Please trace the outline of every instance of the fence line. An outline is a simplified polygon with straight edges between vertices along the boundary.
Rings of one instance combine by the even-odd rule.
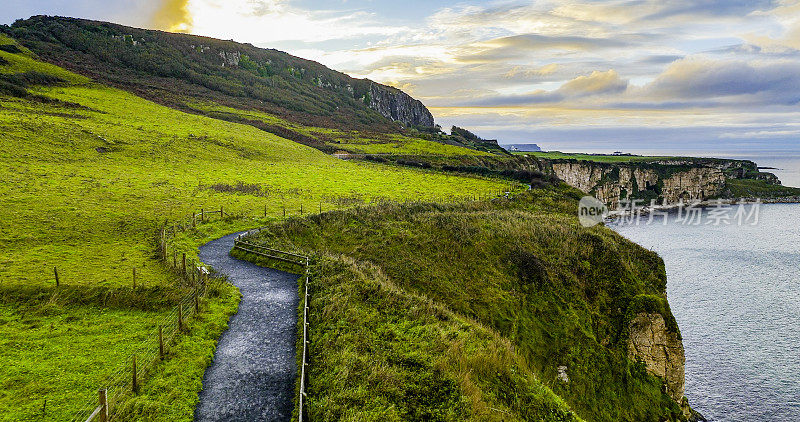
[[[108,376],[104,382],[105,387],[98,390],[98,406],[88,405],[76,414],[73,421],[78,422],[109,421],[113,414],[114,407],[126,393],[137,393],[136,387],[156,363],[165,358],[165,345],[170,345],[185,328],[185,319],[199,311],[199,299],[207,293],[209,274],[207,268],[187,259],[185,253],[181,253],[180,260],[176,248],[169,254],[170,242],[178,233],[186,231],[208,221],[210,216],[218,215],[220,219],[235,216],[221,207],[217,210],[201,209],[175,221],[170,225],[167,219],[159,231],[158,248],[159,258],[178,276],[184,287],[189,287],[193,290],[181,298],[178,304],[157,324],[157,328],[143,341],[122,367]],[[308,351],[310,260],[307,256],[279,250],[247,242],[244,238],[262,229],[258,228],[237,237],[234,242],[234,248],[265,257],[305,267],[303,326],[303,345],[300,388],[298,403],[299,422],[304,419],[305,400],[307,396],[305,389],[307,376],[306,372]],[[428,202],[451,203],[485,200],[502,196],[508,192],[498,191],[495,196],[468,195],[443,197],[421,200],[388,201],[400,204],[415,204]],[[261,211],[253,215],[236,215],[240,217],[261,218]],[[55,283],[60,284],[58,269],[54,268]],[[298,215],[307,214],[301,201]],[[290,215],[284,204],[281,209],[283,217]],[[136,289],[136,270],[133,269],[133,284]],[[266,205],[263,211],[263,217],[268,217]],[[321,201],[318,210],[323,211]]]
[[[300,375],[300,387],[298,397],[298,422],[304,421],[304,410],[306,394],[306,373],[309,338],[308,336],[309,324],[308,316],[309,310],[309,298],[310,260],[308,256],[297,254],[250,243],[242,239],[250,235],[254,232],[259,233],[262,228],[258,228],[239,235],[234,241],[234,248],[250,253],[269,258],[302,266],[305,268],[305,275],[303,305],[303,326],[302,357]]]
[[[158,249],[159,257],[177,276],[181,286],[191,288],[190,292],[182,296],[177,304],[157,322],[156,327],[134,350],[135,351],[124,363],[121,367],[106,377],[102,387],[98,391],[98,406],[87,406],[76,414],[72,421],[78,422],[109,421],[118,402],[128,393],[136,394],[139,386],[152,367],[166,358],[167,347],[172,344],[180,333],[187,330],[186,319],[200,312],[200,299],[206,295],[210,279],[210,274],[207,268],[187,258],[183,252],[179,263],[175,249],[171,258],[168,253],[169,243],[178,233],[197,226],[199,216],[201,223],[207,221],[209,215],[217,214],[222,218],[228,215],[221,206],[219,210],[209,211],[203,210],[175,222],[169,227],[165,221],[164,227],[159,230]],[[134,271],[134,288],[136,288],[135,275]]]

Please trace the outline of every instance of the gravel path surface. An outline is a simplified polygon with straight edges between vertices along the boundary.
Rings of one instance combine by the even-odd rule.
[[[228,329],[222,336],[214,356],[214,361],[205,374],[199,403],[195,412],[195,421],[288,421],[293,410],[294,384],[296,377],[295,347],[298,298],[297,289],[297,275],[261,267],[229,256],[236,233],[208,243],[200,248],[200,259],[218,271],[228,275],[230,281],[240,289],[242,297],[237,314],[230,319]]]

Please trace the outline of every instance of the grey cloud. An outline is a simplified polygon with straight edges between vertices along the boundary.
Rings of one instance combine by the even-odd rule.
[[[534,34],[519,35],[504,37],[493,40],[492,42],[503,47],[524,49],[529,50],[537,50],[549,48],[584,49],[622,47],[630,43],[616,39],[594,38],[575,36],[549,36]]]
[[[680,55],[653,55],[645,58],[639,61],[639,63],[650,65],[651,64],[661,65],[671,63],[677,60],[684,58],[686,56]]]
[[[706,99],[720,97],[746,96],[740,100],[755,103],[793,105],[800,102],[800,63],[792,62],[779,62],[755,66],[743,61],[714,61],[698,59],[689,59],[675,62],[661,75],[644,89],[647,95],[663,98]]]
[[[614,48],[619,49],[632,45],[631,37],[619,37],[619,39],[593,38],[574,36],[547,36],[535,34],[525,34],[498,38],[485,42],[466,47],[462,53],[457,56],[458,60],[464,63],[505,62],[514,59],[522,59],[528,57],[533,53],[545,50],[563,50],[568,52],[589,51],[595,52],[599,50]]]
[[[771,0],[671,0],[667,2],[663,2],[663,8],[657,12],[646,16],[641,20],[658,20],[675,16],[695,15],[716,16],[742,16],[754,11],[771,9],[777,6],[780,2]]]
[[[628,89],[628,81],[620,78],[616,71],[610,70],[605,72],[595,71],[589,75],[579,76],[562,84],[559,88],[553,91],[538,90],[524,95],[498,96],[479,100],[471,104],[479,106],[505,106],[528,105],[547,103],[556,103],[588,97],[606,95],[613,95],[622,93]]]

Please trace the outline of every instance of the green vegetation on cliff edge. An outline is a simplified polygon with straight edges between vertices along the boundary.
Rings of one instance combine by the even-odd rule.
[[[644,365],[627,357],[627,323],[639,312],[662,312],[670,330],[678,330],[665,298],[666,278],[663,262],[657,255],[626,240],[605,227],[582,228],[573,212],[581,192],[563,186],[533,191],[511,200],[480,201],[453,205],[421,204],[367,206],[272,224],[253,240],[283,249],[312,254],[316,260],[311,305],[311,371],[308,385],[310,413],[315,420],[404,420],[413,412],[442,416],[436,420],[569,420],[576,415],[591,421],[654,421],[682,419],[680,407],[662,391],[662,381],[646,372]],[[569,382],[560,381],[557,367],[564,366]]]

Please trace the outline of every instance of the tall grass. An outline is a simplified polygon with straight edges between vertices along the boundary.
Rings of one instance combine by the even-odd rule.
[[[665,299],[666,276],[662,259],[603,227],[583,228],[576,218],[578,192],[564,186],[534,191],[509,200],[477,201],[458,204],[388,204],[350,209],[274,224],[251,239],[277,248],[321,255],[320,274],[316,274],[312,305],[316,313],[312,322],[312,373],[317,375],[308,400],[324,420],[330,415],[360,414],[355,403],[367,403],[375,420],[412,404],[405,396],[412,387],[396,387],[391,376],[382,373],[397,364],[390,352],[395,347],[433,364],[403,366],[406,379],[428,376],[434,368],[446,368],[464,402],[453,399],[439,419],[453,418],[451,412],[464,412],[462,416],[493,407],[510,412],[509,419],[558,420],[564,415],[549,410],[569,408],[585,420],[679,420],[683,417],[677,403],[662,391],[662,380],[647,374],[643,365],[627,357],[627,321],[648,303],[647,311],[661,312],[674,331],[678,330]],[[465,332],[432,337],[416,325],[435,320],[460,323]],[[370,379],[387,380],[371,388],[382,393],[358,395],[358,402],[341,392],[367,384]],[[570,382],[557,380],[558,366],[565,366]],[[482,329],[497,336],[489,343],[480,343]],[[416,297],[419,302],[400,300],[395,297]]]
[[[128,351],[142,340],[167,313],[177,285],[175,276],[158,261],[156,234],[160,225],[199,210],[225,207],[226,213],[251,218],[223,222],[215,228],[202,226],[190,236],[177,239],[177,246],[193,259],[199,241],[282,217],[285,209],[289,215],[317,210],[387,199],[398,200],[497,192],[504,184],[496,180],[450,176],[436,173],[344,162],[310,148],[247,126],[180,112],[95,83],[86,78],[37,60],[29,51],[20,48],[20,53],[0,52],[7,65],[0,66],[2,77],[25,81],[25,99],[0,94],[0,170],[4,183],[0,185],[0,207],[4,215],[0,236],[0,420],[69,419],[79,408],[95,401],[97,388],[128,356]],[[206,359],[230,311],[231,295],[212,300],[207,322],[214,326],[195,339],[201,346],[179,349]],[[196,393],[203,366],[192,356],[180,357],[194,362],[192,373],[174,392],[184,398]],[[42,86],[43,78],[25,78],[36,73],[60,79],[62,86]],[[145,289],[130,294],[133,267],[137,269],[137,283]],[[188,411],[181,417],[191,418],[191,400],[168,411]],[[53,268],[57,266],[61,285],[55,294]],[[9,45],[14,41],[0,36],[0,44]]]

